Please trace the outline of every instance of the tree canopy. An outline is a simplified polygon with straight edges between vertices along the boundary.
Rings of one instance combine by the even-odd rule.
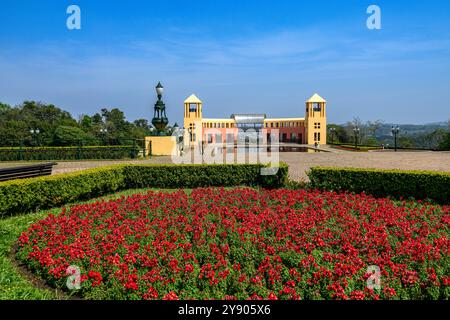
[[[26,101],[20,105],[13,107],[6,104],[0,103],[0,146],[16,146],[20,145],[29,146],[40,145],[44,146],[73,145],[82,144],[86,145],[105,144],[130,144],[130,139],[138,139],[150,134],[150,127],[148,121],[144,119],[139,119],[132,122],[127,121],[124,112],[117,108],[104,108],[99,112],[92,115],[81,115],[78,120],[74,119],[70,113],[59,108],[52,104],[46,104],[34,101]]]

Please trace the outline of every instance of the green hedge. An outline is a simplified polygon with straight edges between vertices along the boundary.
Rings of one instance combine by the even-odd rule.
[[[311,187],[325,190],[338,191],[348,191],[358,193],[364,192],[377,197],[411,198],[420,199],[429,199],[442,204],[450,204],[450,172],[416,171],[348,168],[318,167],[313,167],[308,173]]]
[[[212,186],[260,186],[268,188],[274,188],[283,186],[287,182],[288,166],[282,163],[276,174],[272,176],[264,176],[259,173],[264,166],[259,164],[238,164],[222,165],[216,164],[214,165],[119,165],[45,177],[16,180],[0,183],[0,216],[31,212],[35,210],[61,206],[68,203],[92,198],[120,190],[147,187],[170,188],[188,188]]]
[[[136,157],[135,156],[138,152],[137,148],[133,150],[133,146],[126,146],[118,145],[114,146],[77,146],[55,147],[0,147],[0,161],[36,160],[65,160],[88,159],[119,159]]]

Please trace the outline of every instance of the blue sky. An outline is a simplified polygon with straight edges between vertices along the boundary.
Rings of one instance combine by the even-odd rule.
[[[318,0],[314,1],[262,0],[130,0],[126,1],[88,0],[48,0],[34,1],[15,0],[0,2],[0,101],[14,105],[30,99],[56,104],[76,116],[84,113],[91,114],[103,107],[118,107],[124,110],[129,120],[151,117],[155,98],[154,87],[159,80],[166,88],[164,97],[171,122],[182,120],[183,100],[193,92],[204,101],[204,117],[229,117],[233,112],[263,112],[272,117],[304,117],[304,101],[316,92],[328,100],[328,120],[339,124],[357,117],[363,120],[383,120],[390,123],[426,123],[450,119],[450,0],[422,1],[404,1]],[[81,30],[67,30],[66,25],[66,8],[74,3],[81,8]],[[366,28],[367,6],[375,4],[381,8],[382,30],[370,30]]]

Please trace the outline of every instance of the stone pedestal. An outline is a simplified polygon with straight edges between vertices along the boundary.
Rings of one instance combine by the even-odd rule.
[[[177,155],[178,151],[176,137],[174,136],[149,136],[145,138],[146,150],[146,155],[164,156],[168,156]]]

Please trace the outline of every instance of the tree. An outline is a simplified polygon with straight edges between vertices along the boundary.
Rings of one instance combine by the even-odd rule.
[[[367,134],[364,140],[364,144],[369,145],[379,145],[380,143],[377,138],[377,133],[379,129],[383,126],[383,121],[381,120],[377,120],[375,121],[367,121],[364,127]]]
[[[42,145],[52,145],[55,131],[57,127],[61,125],[72,126],[77,126],[76,122],[69,113],[58,108],[51,104],[45,104],[33,101],[25,101],[23,104],[13,108],[2,106],[2,115],[0,118],[0,137],[1,135],[0,145],[7,146],[13,146],[22,143],[25,145],[33,145],[35,140],[38,139]],[[34,135],[29,131],[32,129],[39,129],[39,135]]]
[[[77,127],[65,126],[59,126],[55,131],[54,144],[63,146],[66,145],[73,145],[84,144],[82,145],[90,144],[96,140],[93,136],[85,132],[81,129]]]
[[[441,142],[440,142],[438,146],[439,150],[443,150],[450,151],[450,130],[444,134],[444,135]],[[449,123],[449,128],[450,126],[450,121]]]
[[[402,135],[397,138],[398,143],[398,147],[399,146],[403,148],[414,148],[415,144],[412,138],[408,136]]]
[[[353,143],[355,143],[355,133],[353,129],[356,127],[360,128],[357,136],[358,140],[358,144],[360,144],[363,139],[364,139],[366,135],[365,130],[366,129],[363,124],[359,117],[354,117],[353,121],[350,121],[346,123],[345,128],[348,136],[352,138],[348,139]]]
[[[334,143],[349,143],[350,141],[346,128],[344,126],[335,124],[330,124],[329,123],[328,128],[334,128],[334,133],[332,138],[330,130],[328,130],[328,134],[327,141],[332,142],[330,141],[334,141]]]
[[[103,123],[103,117],[98,113],[97,113],[92,116],[92,124],[94,125],[98,125]]]
[[[440,148],[442,142],[443,144],[445,140],[445,138],[448,133],[447,131],[441,128],[440,128],[426,135],[425,137],[428,144],[429,149],[431,149],[435,150]]]
[[[132,143],[131,139],[136,138],[142,138],[150,134],[150,126],[148,120],[144,119],[138,119],[133,122],[128,122],[123,111],[118,108],[109,109],[103,108],[100,112],[93,115],[81,115],[77,122],[69,112],[63,110],[52,104],[46,104],[34,101],[24,101],[20,106],[12,107],[6,104],[0,103],[0,146],[17,146],[22,143],[25,146],[33,146],[38,139],[41,146],[66,145],[74,141],[82,140],[85,144],[97,143],[104,139],[113,144],[128,144]],[[31,129],[39,129],[39,134],[37,135],[30,132]],[[101,132],[101,129],[107,129],[107,132]]]
[[[8,110],[11,109],[10,105],[6,104],[0,102],[0,113]]]
[[[148,130],[150,129],[148,120],[146,119],[138,119],[133,122],[136,127],[144,130]]]
[[[88,132],[92,131],[93,123],[93,121],[91,117],[87,115],[82,115],[80,116],[80,120],[79,122],[80,126],[84,131]]]
[[[141,138],[141,139],[151,134],[150,128],[149,121],[145,119],[138,119],[133,122],[134,127],[133,129],[132,136],[137,138]]]

